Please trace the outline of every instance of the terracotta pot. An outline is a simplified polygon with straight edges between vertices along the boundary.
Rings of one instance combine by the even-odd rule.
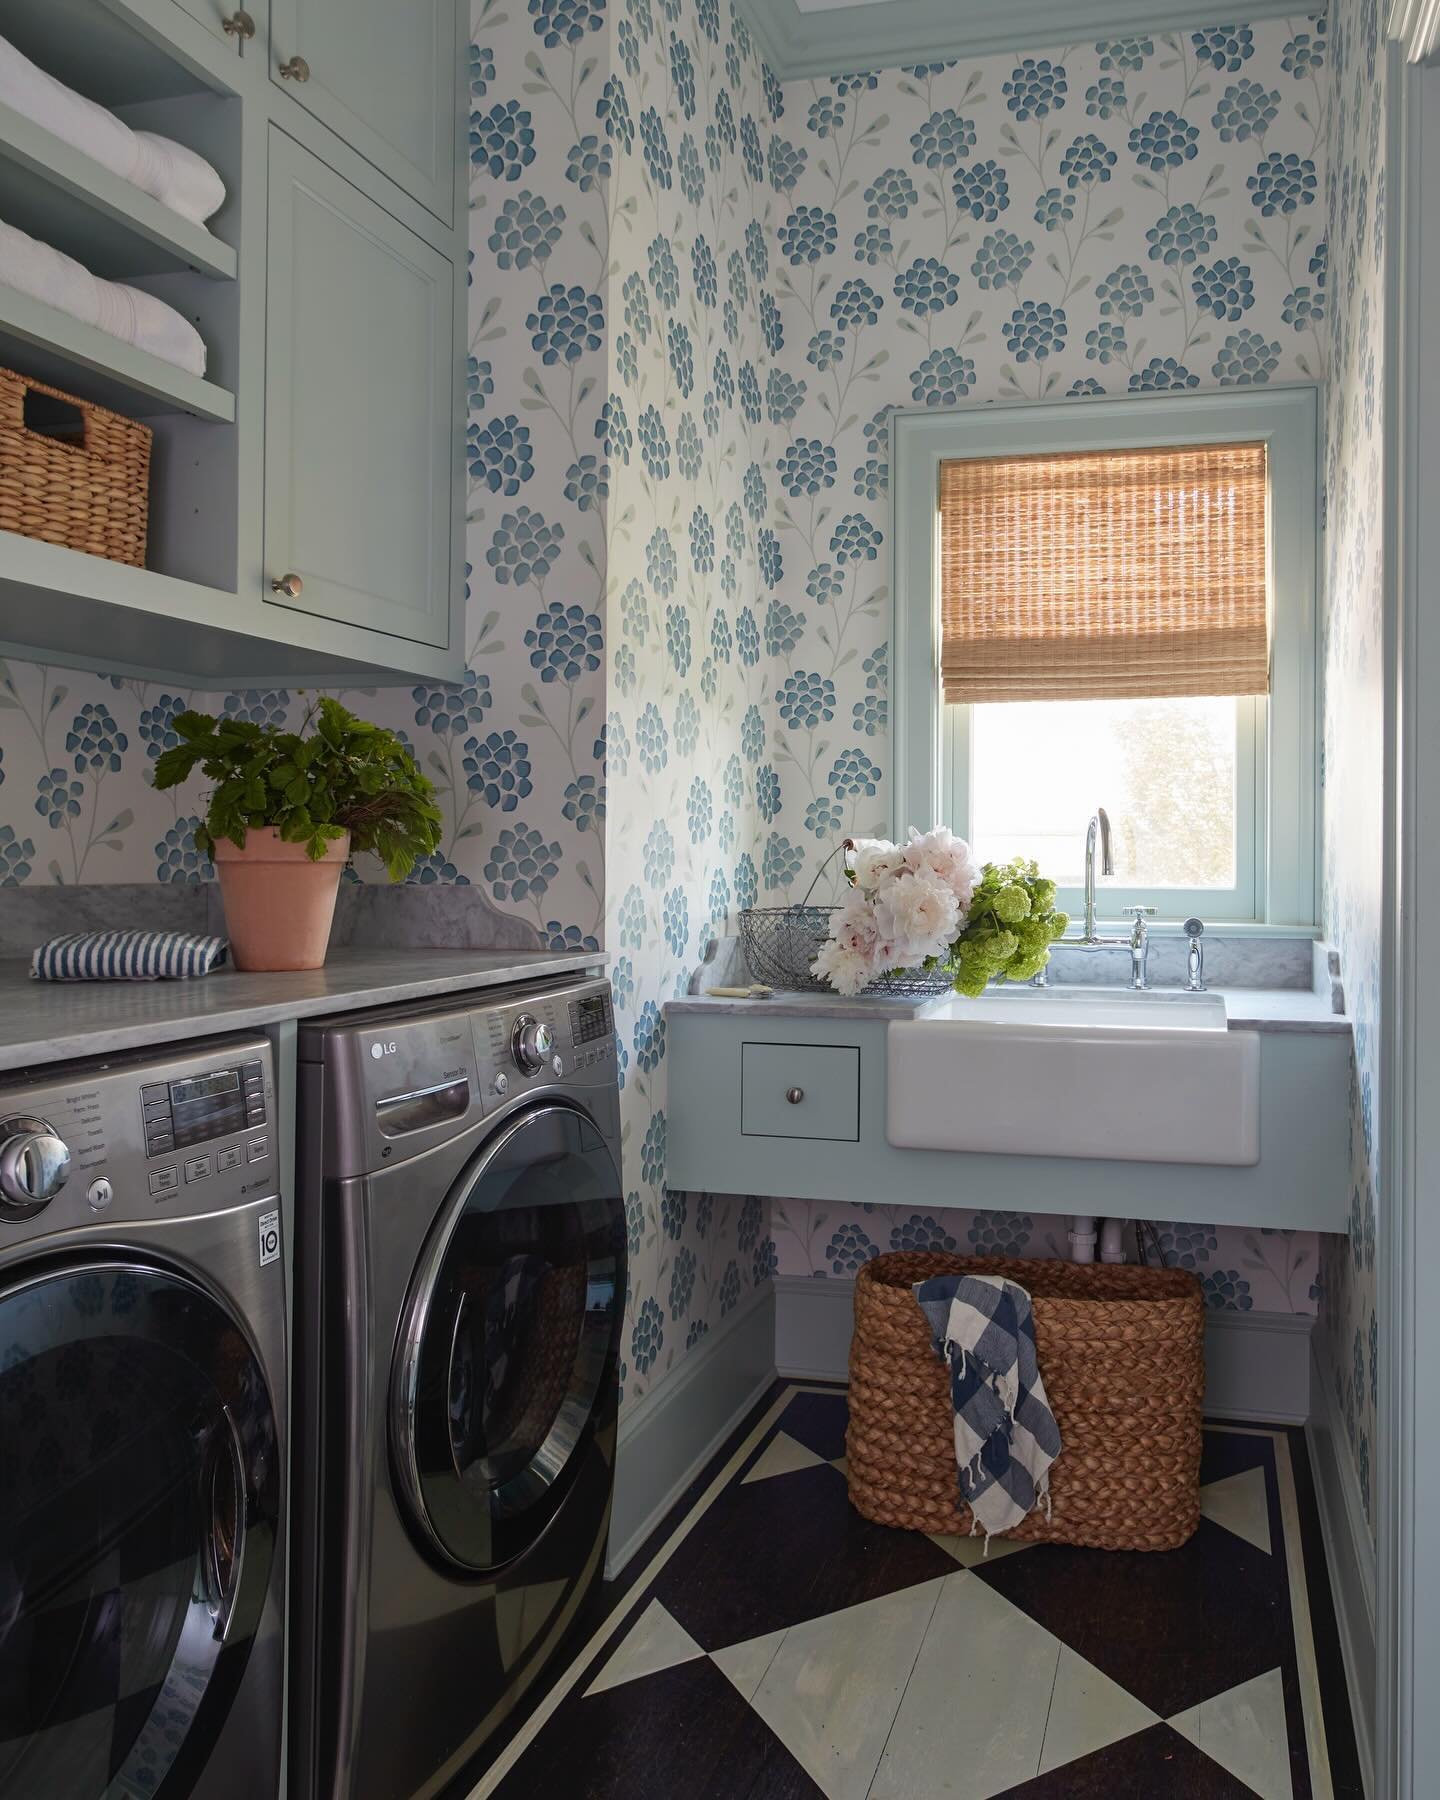
[[[350,834],[332,842],[321,862],[310,861],[304,845],[284,842],[274,828],[251,828],[243,849],[226,839],[215,843],[213,859],[219,879],[234,966],[243,971],[290,971],[320,968],[325,961],[341,872],[349,856]]]

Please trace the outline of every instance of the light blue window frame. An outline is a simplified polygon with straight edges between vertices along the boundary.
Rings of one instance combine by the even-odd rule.
[[[940,678],[938,498],[941,463],[967,458],[1264,440],[1267,445],[1271,616],[1271,693],[1237,705],[1237,883],[1233,890],[1103,889],[1101,908],[1113,917],[1124,904],[1156,904],[1164,922],[1197,908],[1209,919],[1242,926],[1314,929],[1317,913],[1317,805],[1316,580],[1319,507],[1318,390],[1311,384],[1236,392],[1134,396],[898,413],[891,420],[893,477],[892,780],[894,835],[943,819],[965,836],[969,804],[969,707],[942,704]],[[1079,893],[1063,892],[1061,902],[1074,911]]]

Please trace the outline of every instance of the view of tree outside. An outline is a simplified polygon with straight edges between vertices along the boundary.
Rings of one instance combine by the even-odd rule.
[[[1160,698],[983,704],[972,707],[970,836],[981,861],[1029,856],[1064,887],[1083,882],[1085,829],[1097,805],[1104,805],[1112,824],[1117,887],[1230,888],[1236,880],[1236,777],[1237,701],[1233,698]]]

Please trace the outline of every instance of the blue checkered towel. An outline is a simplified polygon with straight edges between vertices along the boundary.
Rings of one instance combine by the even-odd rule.
[[[192,934],[129,929],[71,934],[50,940],[32,952],[31,979],[55,981],[81,981],[104,980],[144,981],[204,976],[226,961],[229,946],[224,938]]]
[[[983,1529],[987,1537],[1017,1525],[1040,1503],[1049,1515],[1048,1469],[1063,1447],[1038,1368],[1030,1295],[1023,1288],[998,1276],[960,1275],[933,1278],[915,1285],[916,1298],[929,1321],[937,1354],[949,1360],[959,1487],[972,1512],[972,1530]]]

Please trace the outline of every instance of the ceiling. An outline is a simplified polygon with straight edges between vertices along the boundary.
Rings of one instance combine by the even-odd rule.
[[[782,80],[985,55],[1024,48],[1055,47],[1107,37],[1215,24],[1225,0],[736,0],[770,66]],[[1243,15],[1247,21],[1305,11],[1305,0],[1244,0]]]

